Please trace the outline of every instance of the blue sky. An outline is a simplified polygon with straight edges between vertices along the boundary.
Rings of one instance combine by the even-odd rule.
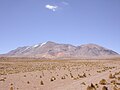
[[[90,43],[94,43],[105,47],[116,51],[120,54],[120,0],[0,0],[0,53],[5,53],[20,46],[32,45],[48,41],[52,41],[60,43],[66,43],[76,45],[78,45]]]

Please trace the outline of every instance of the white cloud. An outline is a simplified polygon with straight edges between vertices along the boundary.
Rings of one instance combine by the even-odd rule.
[[[45,6],[47,9],[54,11],[57,11],[55,10],[59,7],[55,5],[49,5],[49,4]]]

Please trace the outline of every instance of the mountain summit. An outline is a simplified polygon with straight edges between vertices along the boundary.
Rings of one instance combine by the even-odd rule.
[[[31,46],[18,47],[17,49],[11,51],[4,55],[7,55],[5,56],[20,57],[39,57],[52,58],[56,58],[60,57],[58,58],[67,57],[80,57],[87,56],[91,57],[95,56],[99,56],[114,55],[118,55],[118,53],[115,53],[117,52],[111,50],[95,44],[87,44],[79,46],[75,46],[68,44],[61,44],[49,41],[47,42],[38,44]]]

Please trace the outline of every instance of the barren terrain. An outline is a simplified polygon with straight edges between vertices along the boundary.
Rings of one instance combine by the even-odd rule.
[[[49,60],[25,59],[27,60],[21,59],[19,60],[15,58],[1,58],[0,61],[0,90],[120,90],[120,59],[99,60]]]

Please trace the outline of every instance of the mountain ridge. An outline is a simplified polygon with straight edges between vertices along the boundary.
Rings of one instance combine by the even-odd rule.
[[[89,57],[100,56],[104,56],[109,55],[107,56],[114,55],[119,55],[118,53],[114,51],[98,45],[96,44],[91,43],[89,44],[84,44],[79,46],[75,46],[70,44],[61,44],[50,41],[48,41],[48,42],[36,44],[37,45],[27,46],[19,47],[16,49],[9,52],[3,55],[6,55],[4,56],[15,57],[38,57],[53,58],[63,58],[70,57],[68,58],[75,57]]]

